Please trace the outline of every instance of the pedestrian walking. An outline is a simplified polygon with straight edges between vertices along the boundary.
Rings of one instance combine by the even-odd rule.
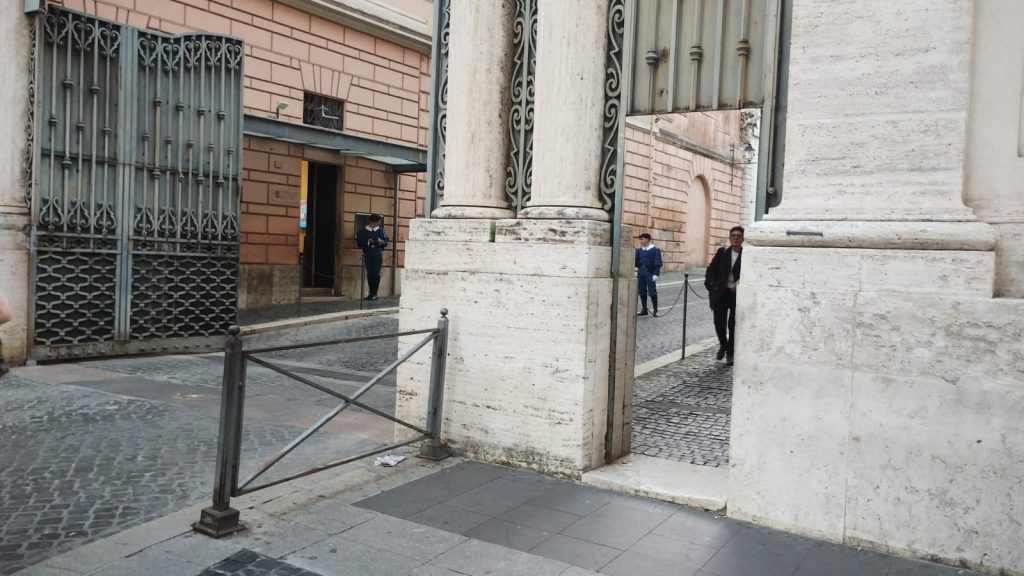
[[[656,284],[663,263],[660,249],[653,244],[651,234],[644,232],[639,237],[640,247],[636,249],[635,258],[635,265],[637,269],[638,291],[642,307],[638,315],[643,316],[649,315],[648,302],[649,295],[653,311],[653,316],[657,317],[658,309],[658,298]]]
[[[728,247],[720,247],[708,267],[705,278],[705,286],[708,291],[710,306],[713,312],[715,330],[720,344],[716,357],[719,361],[727,357],[727,364],[733,366],[735,334],[736,292],[739,284],[742,260],[742,247],[744,239],[744,227],[736,226],[730,230]]]
[[[358,230],[356,236],[357,244],[362,250],[369,288],[369,294],[364,300],[377,300],[384,249],[388,245],[389,240],[381,224],[382,218],[378,215],[371,215],[366,226]]]

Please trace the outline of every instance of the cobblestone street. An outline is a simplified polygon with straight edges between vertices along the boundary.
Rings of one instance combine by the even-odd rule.
[[[122,358],[17,369],[0,383],[0,463],[0,518],[0,574],[9,574],[50,557],[211,497],[223,359],[219,354],[202,355]],[[335,399],[259,367],[249,365],[242,478],[335,404]],[[272,355],[313,380],[345,393],[352,390],[395,358],[395,339],[319,348],[317,354],[280,352]],[[393,429],[390,423],[355,408],[298,448],[269,473],[273,478],[384,443]],[[395,315],[348,321],[306,329],[310,338],[359,336],[398,329]],[[394,385],[393,378],[362,399],[375,408],[393,411]]]
[[[216,354],[115,358],[20,368],[0,382],[0,437],[0,514],[5,520],[0,528],[0,574],[9,574],[47,558],[210,498],[215,457],[223,356]],[[334,399],[258,366],[248,365],[242,477],[247,476],[262,461],[336,404]],[[396,358],[397,341],[391,339],[279,352],[264,355],[317,382],[345,393],[352,391]],[[270,474],[279,476],[380,444],[391,438],[392,424],[354,408],[287,457]],[[682,326],[682,298],[672,307],[682,285],[662,287],[663,316],[638,318],[637,363],[679,350]],[[303,337],[311,340],[363,336],[398,331],[397,314],[382,315],[302,328]],[[685,453],[668,430],[657,426],[663,415],[649,402],[637,411],[637,425],[650,426],[650,438],[671,447],[658,457]],[[687,342],[692,343],[706,338],[711,329],[707,303],[690,295]],[[672,365],[642,378],[659,389],[660,396],[645,394],[644,401],[675,403],[687,390],[672,390]],[[369,405],[390,412],[394,402],[394,380],[390,377],[364,398]],[[246,566],[236,561],[225,565],[243,574]]]
[[[633,440],[632,452],[687,463],[717,467],[728,464],[731,402],[732,392],[732,368],[715,359],[717,345],[686,359],[655,370],[637,378],[634,383]]]

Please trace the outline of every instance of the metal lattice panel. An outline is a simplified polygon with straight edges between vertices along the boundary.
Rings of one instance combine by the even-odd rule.
[[[516,12],[513,24],[513,64],[511,88],[511,104],[508,122],[509,136],[509,164],[506,169],[505,191],[511,207],[517,213],[525,207],[530,198],[532,187],[533,138],[535,99],[537,19],[537,0],[517,0]]]
[[[152,338],[190,338],[221,334],[235,317],[239,228],[239,188],[242,122],[243,47],[241,41],[209,34],[171,36],[139,30],[53,6],[37,17],[33,104],[35,121],[30,189],[35,267],[34,356],[41,358],[77,354],[61,348],[92,342],[123,342]],[[95,346],[77,353],[103,354],[104,348]]]
[[[133,292],[130,335],[132,339],[157,339],[223,335],[235,319],[235,308],[237,289],[237,273],[235,260],[213,257],[138,254],[133,259]]]
[[[113,340],[115,335],[116,255],[107,253],[73,252],[68,253],[42,252],[36,262],[36,289],[35,306],[36,324],[35,339],[37,344],[49,345],[94,343]]]

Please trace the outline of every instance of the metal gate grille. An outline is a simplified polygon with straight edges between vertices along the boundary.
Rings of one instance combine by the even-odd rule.
[[[209,34],[170,36],[140,30],[51,6],[35,23],[34,157],[31,185],[35,295],[33,357],[38,359],[217,346],[236,315],[242,104],[242,41]]]

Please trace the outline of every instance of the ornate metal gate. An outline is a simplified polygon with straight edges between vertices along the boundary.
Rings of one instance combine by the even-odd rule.
[[[236,318],[243,79],[243,46],[240,40],[209,34],[170,36],[136,29],[53,6],[36,16],[33,29],[32,138],[29,198],[31,204],[34,305],[32,358],[38,359],[220,347],[227,328]]]

